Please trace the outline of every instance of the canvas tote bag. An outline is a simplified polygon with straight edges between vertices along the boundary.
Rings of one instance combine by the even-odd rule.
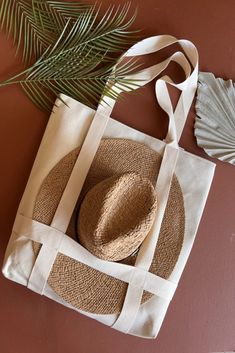
[[[162,62],[130,76],[137,80],[139,85],[144,85],[159,76],[172,60],[180,65],[185,73],[185,80],[177,85],[167,75],[156,80],[156,97],[159,104],[169,117],[169,126],[167,135],[164,141],[149,136],[114,120],[110,116],[115,102],[107,97],[108,104],[100,104],[96,111],[62,94],[64,105],[58,98],[51,115],[18,210],[12,233],[6,252],[3,268],[4,276],[56,301],[122,332],[146,338],[156,338],[170,302],[173,296],[191,250],[213,178],[215,164],[183,150],[178,144],[197,86],[198,68],[198,56],[196,48],[190,41],[177,39],[167,34],[148,38],[136,44],[123,57],[144,55],[158,51],[175,43],[181,46],[182,51],[178,51]],[[112,169],[112,163],[128,172],[128,163],[135,163],[135,168],[151,174],[151,168],[158,168],[156,180],[157,211],[150,229],[134,256],[135,261],[107,261],[93,254],[66,233],[78,199],[91,172],[92,176],[100,164]],[[179,89],[181,94],[175,110],[173,110],[167,87],[167,83]],[[49,217],[52,208],[53,213],[50,222],[43,217]],[[86,214],[86,219],[91,222],[93,215]],[[122,157],[128,160],[128,154],[130,158],[126,166]],[[138,158],[133,158],[132,154],[138,152]],[[57,197],[57,205],[51,206]]]

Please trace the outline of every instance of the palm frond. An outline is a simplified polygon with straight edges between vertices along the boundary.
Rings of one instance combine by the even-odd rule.
[[[130,91],[136,84],[125,76],[136,68],[136,63],[131,60],[113,69],[117,61],[117,54],[120,54],[136,41],[136,33],[128,30],[136,15],[129,17],[130,4],[128,3],[121,8],[110,7],[102,17],[100,13],[100,9],[93,6],[78,5],[77,3],[57,2],[41,0],[32,0],[32,6],[27,2],[23,0],[17,3],[13,0],[4,0],[9,6],[2,5],[0,12],[0,20],[2,17],[5,28],[9,31],[13,29],[13,36],[18,45],[23,41],[23,57],[25,61],[30,60],[33,53],[36,58],[36,62],[24,71],[0,84],[0,86],[19,83],[29,98],[41,109],[51,111],[55,95],[62,93],[80,101],[89,106],[95,107],[101,98],[104,102],[106,97],[117,99],[121,90]],[[19,15],[20,20],[14,18],[9,20],[11,11]]]
[[[47,6],[51,9],[55,10],[56,12],[60,13],[65,20],[72,19],[76,20],[81,14],[93,7],[92,5],[85,4],[74,2],[67,2],[51,1],[47,1]],[[45,0],[36,0],[41,3],[45,3]]]
[[[69,18],[72,23],[77,20],[80,16],[84,16],[84,14],[87,10],[92,9],[96,6],[92,5],[82,4],[81,3],[52,1],[40,0],[32,0],[32,7],[34,10],[34,18],[41,26],[41,27],[50,32],[56,32],[59,36]]]
[[[22,56],[23,62],[27,64],[31,59],[40,57],[48,46],[52,45],[59,36],[67,21],[68,15],[70,12],[72,18],[76,19],[84,15],[84,12],[95,6],[87,5],[83,5],[76,3],[69,3],[40,0],[33,0],[30,2],[23,0],[19,1],[13,0],[2,0],[0,10],[0,17],[1,29],[5,28],[5,30],[8,35],[12,34],[14,43],[17,43],[17,54],[22,45]]]
[[[91,46],[95,43],[97,50],[106,50],[107,46],[112,53],[121,52],[136,39],[133,32],[128,32],[128,29],[135,19],[136,13],[128,20],[128,16],[130,8],[130,3],[125,4],[121,10],[119,6],[116,10],[114,6],[110,7],[100,21],[96,21],[99,16],[100,7],[96,8],[96,6],[70,2],[38,0],[31,0],[31,3],[25,0],[18,1],[16,0],[2,0],[0,10],[0,17],[1,29],[4,27],[8,35],[12,33],[14,42],[17,43],[17,53],[22,45],[23,50],[22,58],[24,63],[29,63],[32,58],[39,58],[48,46],[52,45],[60,35],[68,19],[70,19],[70,24],[72,25],[77,22],[78,35],[80,36],[81,45],[85,42]]]
[[[15,83],[19,83],[29,98],[41,109],[51,111],[52,105],[54,100],[53,97],[63,93],[89,106],[94,107],[100,100],[103,91],[103,98],[106,97],[117,99],[120,90],[127,91],[133,89],[134,82],[125,77],[127,74],[136,69],[137,65],[131,60],[113,70],[113,63],[106,63],[106,65],[101,67],[100,64],[103,60],[106,54],[103,50],[97,51],[97,48],[91,46],[87,43],[80,42],[80,37],[76,37],[76,31],[79,19],[73,25],[66,36],[63,35],[67,30],[70,21],[68,21],[55,45],[51,48],[48,48],[43,55],[38,61],[25,71],[0,84],[2,86]],[[110,85],[105,87],[108,80]],[[74,44],[70,47],[71,42]]]
[[[128,31],[128,29],[134,21],[136,17],[136,12],[128,19],[130,8],[130,3],[124,4],[121,10],[119,5],[116,11],[114,6],[111,6],[102,17],[99,21],[96,21],[99,16],[99,9],[95,12],[94,16],[94,20],[90,24],[86,22],[85,29],[81,34],[80,40],[90,46],[95,46],[99,50],[104,51],[108,50],[113,53],[117,52],[119,53],[127,49],[127,47],[135,42],[137,37],[136,34],[137,31]]]

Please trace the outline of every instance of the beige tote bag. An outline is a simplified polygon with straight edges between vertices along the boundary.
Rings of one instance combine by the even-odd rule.
[[[167,76],[156,79],[156,99],[169,118],[169,127],[166,139],[162,141],[135,130],[112,119],[110,115],[115,102],[108,97],[108,105],[99,105],[97,112],[67,96],[61,95],[67,106],[58,99],[51,115],[16,216],[3,267],[3,273],[6,277],[56,301],[122,332],[146,338],[155,338],[159,331],[168,307],[176,289],[191,250],[213,178],[215,164],[183,150],[178,144],[197,87],[198,67],[198,55],[195,46],[187,40],[180,40],[168,35],[149,37],[133,46],[123,57],[143,55],[156,52],[177,42],[183,51],[173,53],[171,57],[132,76],[141,86],[159,76],[172,60],[180,65],[185,73],[185,81],[177,85]],[[166,84],[176,86],[182,93],[174,111]]]

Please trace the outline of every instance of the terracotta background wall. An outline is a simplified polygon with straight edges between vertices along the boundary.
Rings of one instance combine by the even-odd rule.
[[[127,336],[117,332],[61,306],[44,297],[37,295],[23,287],[7,280],[0,276],[0,353],[7,353],[156,353],[196,353],[230,351],[235,349],[235,166],[217,162],[216,174],[193,250],[157,340],[150,341]],[[199,50],[201,70],[214,72],[218,76],[235,79],[235,0],[218,1],[212,0],[179,0],[175,1],[169,0],[132,0],[133,8],[138,5],[139,11],[135,26],[143,29],[143,35],[171,34],[179,38],[186,38],[194,42]],[[36,109],[17,86],[0,88],[0,151],[1,155],[0,222],[0,260],[2,261],[19,201],[23,192],[49,116]],[[144,88],[141,95],[131,97],[128,101],[120,103],[115,109],[113,117],[157,137],[163,137],[166,126],[165,116],[157,109],[152,86]],[[0,81],[21,70],[20,62],[15,58],[12,42],[0,31]],[[180,142],[182,147],[201,156],[206,156],[196,145],[193,133],[194,110],[193,108]],[[113,1],[113,3],[123,3],[123,1]],[[107,5],[110,1],[102,1]]]

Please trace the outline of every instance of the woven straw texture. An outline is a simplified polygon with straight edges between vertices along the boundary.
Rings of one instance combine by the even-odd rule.
[[[127,288],[127,284],[123,282],[59,253],[56,258],[47,282],[58,295],[77,309],[97,314],[111,314],[120,312],[124,301]],[[161,162],[161,156],[155,151],[140,143],[124,139],[103,139],[96,154],[80,195],[75,211],[68,228],[67,234],[74,235],[77,225],[77,214],[82,201],[87,193],[96,185],[107,178],[127,173],[139,173],[142,177],[148,179],[155,185]],[[183,194],[176,176],[174,176],[172,182],[168,201],[153,261],[149,271],[167,280],[173,270],[181,250],[184,237],[185,221]],[[61,197],[79,153],[79,149],[75,149],[58,162],[45,179],[42,184],[36,199],[33,214],[34,220],[50,225]],[[134,265],[136,257],[136,253],[120,261],[124,263]],[[144,292],[142,299],[142,304],[151,298],[152,294]],[[40,248],[39,244],[34,243],[34,250],[36,255]]]
[[[78,219],[78,228],[79,242],[94,255],[102,259],[109,261],[119,261],[126,258],[138,249],[150,230],[155,218],[157,206],[156,192],[150,181],[136,173],[126,173],[119,176],[113,176],[102,181],[93,187],[86,195],[80,207]]]

